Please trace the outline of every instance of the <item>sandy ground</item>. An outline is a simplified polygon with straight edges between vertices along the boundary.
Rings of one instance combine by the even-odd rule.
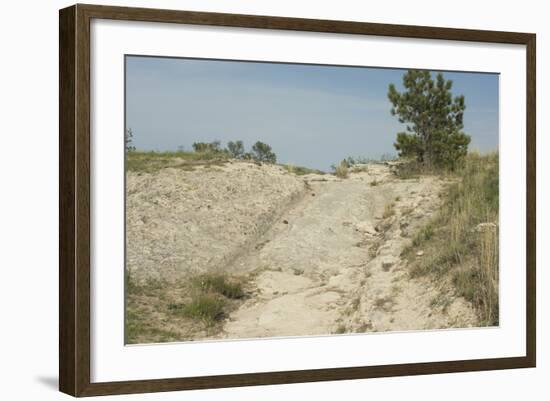
[[[128,178],[128,267],[138,277],[159,276],[168,280],[180,279],[193,272],[221,269],[231,274],[251,277],[248,287],[250,295],[228,318],[215,338],[244,338],[332,334],[330,333],[412,330],[475,326],[477,321],[474,311],[467,302],[453,294],[450,288],[437,287],[427,279],[410,279],[400,254],[416,231],[426,223],[437,209],[444,182],[434,177],[406,180],[396,179],[385,164],[369,164],[365,171],[353,173],[345,180],[329,175],[295,176],[276,166],[258,166],[248,163],[232,163],[213,171],[189,172],[166,168],[153,176],[130,174]],[[443,295],[446,300],[444,309],[437,306],[436,300]]]
[[[126,225],[126,248],[127,269],[135,280],[154,278],[169,281],[184,279],[188,275],[219,270],[231,265],[238,256],[249,249],[270,228],[273,221],[305,191],[306,185],[303,180],[299,180],[278,166],[240,162],[208,167],[198,166],[192,171],[175,168],[165,168],[153,174],[131,172],[127,174]]]

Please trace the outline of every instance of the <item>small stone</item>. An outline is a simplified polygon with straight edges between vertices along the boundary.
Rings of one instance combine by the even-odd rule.
[[[376,230],[372,225],[367,222],[362,222],[355,225],[355,227],[356,231],[363,232],[361,233],[372,235],[376,234]]]
[[[390,269],[394,264],[395,263],[391,260],[385,260],[383,261],[382,262],[382,267],[384,271],[389,271]]]
[[[421,250],[416,252],[416,256],[422,256],[424,255],[424,251]]]
[[[289,224],[290,223],[286,220],[283,220],[284,225],[285,224]]]

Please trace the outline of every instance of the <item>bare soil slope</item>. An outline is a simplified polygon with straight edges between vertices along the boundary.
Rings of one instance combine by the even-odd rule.
[[[174,168],[165,168],[153,173],[127,172],[126,224],[127,242],[127,269],[134,279],[141,281],[150,278],[160,279],[171,282],[193,274],[215,271],[226,266],[258,240],[282,211],[305,192],[305,183],[278,166],[228,162],[220,166],[195,166],[190,169]]]
[[[438,287],[426,279],[411,279],[400,254],[416,231],[426,223],[439,206],[439,195],[447,183],[436,176],[405,180],[395,178],[386,164],[369,164],[343,180],[330,175],[296,176],[277,166],[235,162],[219,167],[190,171],[164,169],[152,175],[129,173],[127,209],[128,266],[132,274],[138,277],[156,276],[168,280],[176,280],[196,272],[217,271],[248,277],[247,297],[225,320],[220,330],[208,336],[218,338],[245,338],[397,330],[412,330],[476,326],[477,318],[469,303],[454,295],[450,287]],[[417,257],[424,256],[420,249]]]

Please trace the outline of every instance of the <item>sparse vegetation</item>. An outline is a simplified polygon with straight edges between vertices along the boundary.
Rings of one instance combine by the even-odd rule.
[[[442,177],[447,177],[451,178],[456,177],[454,170],[459,170],[464,167],[465,160],[464,158],[457,160],[450,168],[441,168],[427,165],[412,158],[402,157],[394,167],[393,172],[398,178],[406,180],[418,180],[421,176],[432,175]]]
[[[176,314],[180,314],[185,317],[204,321],[206,324],[211,325],[218,321],[222,320],[224,316],[224,310],[226,302],[223,298],[207,293],[200,293],[194,297],[189,303],[169,304],[167,308]]]
[[[269,145],[258,141],[252,148],[251,152],[244,153],[244,145],[242,141],[228,142],[228,148],[222,148],[220,141],[204,142],[196,142],[192,144],[193,151],[184,151],[182,146],[179,146],[177,151],[168,151],[164,152],[152,151],[137,151],[132,144],[133,133],[129,128],[126,133],[126,171],[130,171],[142,173],[153,173],[165,168],[177,168],[188,171],[192,171],[198,166],[209,167],[213,165],[221,165],[225,163],[230,159],[249,160],[253,160],[257,162],[276,163],[276,156]],[[304,175],[308,169],[301,166]]]
[[[254,160],[259,162],[274,163],[276,162],[276,156],[272,149],[269,145],[259,141],[257,141],[252,147],[251,153]]]
[[[133,144],[133,132],[131,128],[127,128],[125,132],[125,149],[127,153],[130,152],[132,152],[136,150],[135,146]]]
[[[196,142],[192,144],[193,150],[194,148],[195,153],[215,153],[213,154],[222,153],[226,153],[224,152],[226,151],[221,148],[221,142],[217,140],[216,141],[210,142],[209,143],[203,142]]]
[[[226,153],[221,152],[217,153],[205,153],[180,151],[176,152],[149,152],[133,151],[126,154],[126,171],[153,173],[161,169],[171,167],[186,170],[191,170],[198,166],[215,165],[221,165],[227,161],[229,157]]]
[[[317,169],[312,169],[305,167],[301,166],[297,166],[290,164],[281,164],[281,166],[291,173],[299,176],[309,174],[318,174],[322,175],[326,174],[325,172]]]
[[[127,271],[126,276],[126,303],[125,336],[126,343],[141,343],[143,338],[148,342],[161,342],[181,340],[188,336],[192,337],[198,333],[215,333],[223,320],[245,295],[242,279],[230,277],[224,274],[203,274],[188,278],[185,282],[179,282],[175,283],[152,279],[138,282]],[[167,327],[165,321],[170,321],[172,326]],[[187,334],[182,336],[182,330]]]
[[[232,157],[238,159],[242,159],[245,153],[243,141],[237,140],[239,141],[232,142],[234,141],[229,141],[227,145],[227,147],[228,151],[231,156]]]
[[[343,334],[347,332],[347,329],[345,325],[342,324],[338,326],[335,331],[335,334]]]
[[[353,311],[357,311],[358,310],[361,303],[361,298],[362,297],[358,296],[354,298],[351,303],[351,307]]]
[[[404,252],[410,260],[410,275],[415,276],[430,274],[442,278],[450,277],[458,294],[471,302],[479,313],[481,323],[485,325],[497,325],[499,321],[498,306],[498,209],[499,200],[498,183],[498,154],[494,153],[483,156],[474,153],[468,155],[462,167],[455,172],[456,182],[449,187],[440,211],[430,223],[421,230],[413,239],[412,246]],[[415,252],[421,247],[424,251],[424,257],[415,258]]]
[[[393,295],[388,295],[383,297],[377,298],[374,302],[374,306],[378,309],[382,310],[385,312],[391,312],[395,304],[394,295],[392,294]]]
[[[381,245],[381,241],[379,240],[375,241],[373,241],[370,245],[368,249],[368,253],[370,258],[372,259],[376,257],[379,249]]]
[[[429,305],[433,308],[440,308],[443,313],[445,313],[450,305],[452,304],[452,300],[447,294],[443,293],[440,293],[432,299]]]
[[[146,308],[127,308],[125,318],[125,344],[139,343],[141,338],[147,339],[148,342],[160,342],[177,341],[182,340],[180,333],[173,330],[165,329],[157,327],[151,320],[147,319],[148,312]]]
[[[340,178],[342,178],[344,179],[348,177],[349,171],[348,165],[346,161],[344,159],[335,169],[335,175]]]
[[[226,275],[219,273],[212,273],[208,274],[205,274],[195,277],[191,280],[194,286],[205,292],[219,294],[231,299],[239,299],[245,296],[244,290],[241,282],[237,280],[228,278]]]
[[[413,247],[417,247],[424,243],[428,241],[433,237],[434,233],[434,226],[432,222],[421,229],[413,239],[412,242]]]
[[[384,211],[382,216],[385,220],[386,219],[394,215],[395,215],[395,207],[394,203],[387,203],[385,206]]]

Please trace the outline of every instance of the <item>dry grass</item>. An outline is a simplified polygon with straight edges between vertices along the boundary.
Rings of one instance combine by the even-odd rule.
[[[229,278],[227,275],[219,273],[212,273],[208,274],[203,274],[193,278],[191,281],[195,287],[206,293],[211,293],[218,294],[230,299],[238,299],[243,298],[245,294],[243,288],[242,282],[234,278]]]
[[[368,249],[368,254],[371,260],[372,259],[373,259],[377,256],[378,252],[379,249],[382,244],[380,240],[376,240],[371,243]]]
[[[383,218],[386,219],[394,215],[395,215],[395,207],[394,203],[389,203],[385,205],[384,211],[382,215]]]
[[[439,175],[448,173],[444,172],[440,169],[433,167],[428,167],[414,159],[405,159],[400,161],[402,163],[397,164],[394,170],[394,174],[399,178],[404,179],[408,179],[412,180],[424,175]]]
[[[190,302],[186,303],[173,303],[168,305],[168,309],[172,311],[175,314],[180,314],[184,317],[201,320],[208,325],[211,325],[218,321],[220,321],[226,316],[224,311],[226,303],[224,299],[211,294],[207,294],[199,293],[192,298]]]
[[[494,153],[482,156],[474,153],[467,156],[463,166],[453,173],[458,181],[450,186],[438,215],[413,238],[412,246],[404,252],[410,260],[411,276],[418,276],[431,274],[444,279],[450,279],[454,285],[457,293],[472,303],[478,312],[481,324],[491,326],[499,323],[498,303],[498,154]],[[415,254],[418,249],[424,250],[424,256],[416,259]]]
[[[229,155],[223,152],[187,152],[183,151],[171,152],[147,152],[134,151],[126,153],[126,171],[130,171],[142,173],[153,173],[161,169],[170,167],[182,169],[188,171],[193,171],[195,166],[202,166],[221,165],[229,159]]]
[[[344,179],[348,177],[349,173],[349,170],[348,165],[346,161],[342,161],[336,168],[335,171],[335,175],[340,178]]]
[[[395,304],[395,302],[393,294],[392,295],[388,295],[380,298],[378,298],[374,301],[374,305],[376,309],[379,309],[385,312],[390,312],[392,311]]]
[[[334,334],[345,334],[347,331],[347,327],[344,325],[342,324],[338,326],[335,331]]]
[[[351,167],[351,172],[354,173],[358,173],[363,172],[367,173],[369,172],[369,168],[368,164],[356,164]]]
[[[317,169],[313,169],[302,166],[298,166],[291,164],[280,164],[280,166],[287,170],[289,173],[294,174],[300,176],[308,174],[318,174],[322,175],[326,174],[325,172]]]

